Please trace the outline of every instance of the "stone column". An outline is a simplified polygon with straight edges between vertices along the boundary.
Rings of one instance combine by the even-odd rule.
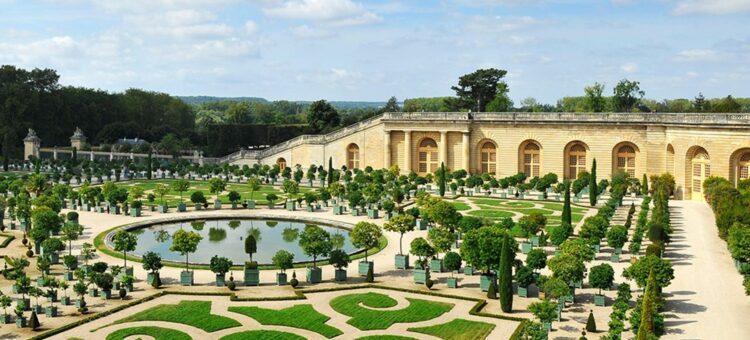
[[[411,172],[412,168],[412,162],[411,157],[412,153],[411,130],[404,130],[405,137],[404,144],[404,151],[405,169],[402,170],[402,172],[407,174]]]
[[[463,157],[463,167],[467,172],[471,172],[470,169],[470,148],[469,144],[470,140],[469,132],[464,132],[462,135]]]
[[[391,166],[391,135],[390,131],[385,131],[384,136],[384,168],[387,169]]]
[[[439,162],[442,163],[447,163],[448,153],[448,148],[447,131],[440,131],[439,157]]]

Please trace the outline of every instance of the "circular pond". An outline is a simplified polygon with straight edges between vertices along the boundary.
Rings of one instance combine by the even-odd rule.
[[[235,265],[240,265],[249,260],[249,256],[244,253],[244,243],[247,235],[253,235],[256,239],[258,252],[253,255],[253,260],[261,264],[271,264],[273,255],[279,250],[286,250],[294,255],[294,262],[301,262],[312,261],[312,257],[305,255],[298,243],[299,237],[306,225],[302,222],[275,220],[249,219],[236,220],[220,219],[216,220],[199,220],[158,224],[130,231],[138,236],[138,245],[133,254],[139,256],[151,251],[161,254],[163,260],[178,262],[185,262],[185,257],[169,249],[172,242],[171,237],[176,230],[183,229],[196,232],[203,237],[195,252],[188,255],[191,263],[208,264],[214,255],[226,257],[232,260]],[[339,248],[350,254],[358,251],[349,240],[349,232],[345,229],[316,224],[329,233],[335,248]]]

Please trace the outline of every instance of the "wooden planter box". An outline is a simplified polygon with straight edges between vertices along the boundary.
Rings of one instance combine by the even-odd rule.
[[[276,282],[278,286],[283,286],[287,284],[287,274],[285,273],[281,273],[281,272],[276,274]]]
[[[295,202],[291,201],[287,202],[286,202],[285,206],[286,210],[290,211],[294,211],[296,210],[296,206]]]
[[[527,298],[528,296],[528,288],[526,287],[520,287],[520,285],[517,289],[517,293],[519,297]]]
[[[194,282],[194,278],[193,273],[192,271],[181,271],[180,276],[180,284],[184,286],[192,286]]]
[[[491,283],[493,282],[497,283],[496,280],[497,280],[495,275],[482,275],[480,278],[480,289],[483,293],[484,292],[488,291]]]
[[[185,203],[179,203],[177,206],[178,212],[185,212],[187,211],[187,207]]]
[[[474,271],[474,270],[473,266],[466,265],[468,266],[465,266],[463,271],[464,273],[464,275],[471,276],[473,275]]]
[[[247,286],[258,286],[259,284],[259,270],[257,269],[250,269],[246,268],[245,270],[244,268],[244,285]]]
[[[378,210],[372,209],[368,209],[367,212],[368,218],[373,219],[377,219],[379,216],[378,212],[380,211]]]
[[[416,222],[416,225],[419,230],[426,230],[428,226],[428,222],[427,221],[422,219],[418,219]]]
[[[169,207],[165,205],[161,205],[158,207],[158,211],[161,213],[167,213],[169,208],[167,208]]]
[[[57,316],[57,307],[55,306],[47,306],[45,309],[45,315],[48,317],[53,317]]]
[[[399,254],[395,255],[395,267],[398,269],[408,269],[409,265],[409,256],[408,254],[404,255],[397,255]]]
[[[218,200],[214,202],[214,209],[216,210],[220,210],[222,208],[222,204],[220,200],[219,202]]]
[[[446,281],[448,288],[458,288],[458,279],[453,277],[450,277],[449,279],[448,277]]]
[[[443,264],[442,260],[434,259],[433,258],[430,262],[430,270],[431,272],[435,272],[442,273],[443,271]]]
[[[333,210],[334,215],[342,215],[343,213],[343,207],[341,206],[335,206],[334,205]]]
[[[306,282],[311,283],[320,283],[322,280],[322,272],[321,268],[306,267]]]
[[[225,274],[216,274],[216,286],[219,287],[223,287],[226,285],[225,278]]]
[[[358,264],[358,274],[361,276],[367,276],[367,274],[369,270],[373,270],[373,274],[374,272],[374,262],[372,261],[360,261]]]
[[[430,273],[428,269],[414,269],[413,274],[414,283],[419,284],[423,284],[427,281],[426,280],[430,278]]]
[[[139,208],[130,208],[130,209],[129,213],[131,217],[140,217],[141,215],[141,209]]]
[[[525,254],[529,253],[532,248],[532,245],[533,244],[524,242],[525,243],[521,243],[521,249],[523,254]]]
[[[336,269],[335,272],[335,281],[340,282],[346,281],[347,279],[347,271],[344,269]]]
[[[598,295],[594,295],[594,302],[596,306],[605,306],[606,304],[605,302],[606,300],[604,295],[600,295],[596,294]]]
[[[246,201],[247,207],[247,209],[255,209],[256,206],[256,202],[253,200],[248,200]]]

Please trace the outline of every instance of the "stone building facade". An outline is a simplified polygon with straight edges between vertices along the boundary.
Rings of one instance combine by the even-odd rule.
[[[228,156],[225,161],[238,164],[278,164],[283,167],[299,164],[306,168],[309,164],[326,165],[330,156],[335,167],[362,168],[369,166],[381,168],[397,165],[403,174],[412,171],[423,174],[435,171],[443,161],[450,170],[463,169],[476,174],[487,172],[503,177],[523,172],[532,177],[552,172],[563,178],[574,178],[578,172],[590,169],[592,161],[596,158],[598,177],[606,178],[619,169],[637,178],[668,172],[673,174],[677,183],[677,197],[685,199],[702,199],[701,186],[703,179],[713,175],[727,178],[734,183],[747,178],[750,165],[750,114],[626,113],[386,113],[327,135],[311,135],[301,136],[265,150],[252,152],[244,151],[241,156]]]

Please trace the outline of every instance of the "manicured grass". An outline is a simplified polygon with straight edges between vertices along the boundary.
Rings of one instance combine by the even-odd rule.
[[[529,208],[525,209],[514,209],[512,210],[526,215],[528,215],[534,213],[538,213],[544,215],[551,215],[555,212],[554,211],[538,208]]]
[[[505,201],[504,205],[509,207],[518,208],[530,208],[534,207],[534,203],[521,201]]]
[[[469,210],[471,209],[469,205],[465,203],[461,202],[452,202],[453,206],[459,211],[464,211]]]
[[[379,308],[387,308],[397,306],[397,301],[385,295],[371,292],[372,293],[346,295],[337,297],[330,302],[332,308],[339,313],[352,317],[347,323],[361,330],[367,330],[386,329],[395,323],[403,323],[424,321],[433,319],[451,310],[454,305],[445,303],[422,300],[418,299],[406,298],[409,302],[409,306],[405,308],[397,310],[376,310]]]
[[[505,201],[497,199],[490,199],[472,198],[471,201],[476,204],[481,204],[486,205],[497,206],[501,205]]]
[[[511,212],[502,210],[475,210],[467,213],[469,215],[485,218],[492,219],[498,219],[515,216],[515,214]]]
[[[229,311],[245,315],[254,319],[264,325],[272,325],[285,326],[309,330],[320,334],[328,338],[332,338],[342,334],[340,330],[334,327],[324,324],[331,318],[318,312],[309,304],[297,305],[281,310],[268,309],[256,307],[229,307]]]
[[[115,322],[116,323],[122,323],[138,321],[161,321],[179,323],[195,327],[203,330],[207,332],[212,332],[228,328],[242,326],[239,322],[233,319],[217,315],[210,314],[211,305],[211,301],[182,301],[178,304],[162,304],[135,314]]]
[[[248,339],[257,340],[305,340],[305,338],[301,336],[290,333],[270,330],[254,330],[252,331],[247,331],[230,334],[219,339],[224,340],[250,340]]]
[[[409,337],[390,335],[373,335],[371,336],[367,336],[358,338],[355,340],[415,340],[415,338]]]
[[[152,326],[144,326],[140,327],[124,328],[111,333],[106,338],[106,340],[123,340],[128,337],[136,335],[143,335],[152,337],[157,340],[193,340],[188,334],[177,330]]]
[[[408,331],[431,335],[446,340],[472,340],[477,339],[479,340],[486,339],[495,327],[495,325],[487,323],[472,321],[461,319],[455,319],[450,322],[438,325],[416,328],[409,328]]]

